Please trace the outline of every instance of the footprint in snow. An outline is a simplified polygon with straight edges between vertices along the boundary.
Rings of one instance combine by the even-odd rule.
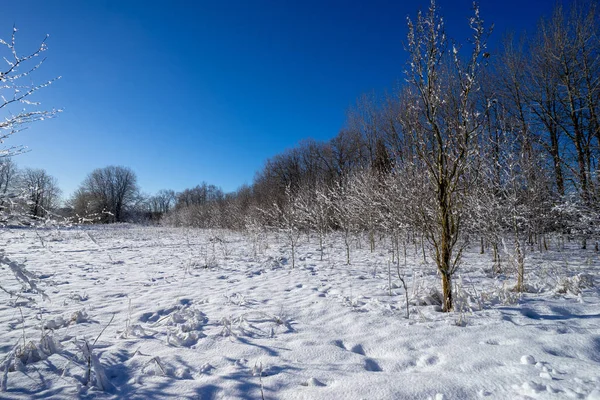
[[[333,341],[332,344],[344,350],[348,351],[364,356],[366,355],[365,351],[362,345],[361,344],[357,344],[348,349],[342,340],[338,339]]]
[[[352,352],[361,355],[366,355],[364,349],[361,344],[356,344],[358,345],[354,345],[350,350]]]
[[[344,350],[347,350],[343,342],[344,341],[337,339],[339,340],[335,340],[331,343],[335,346],[340,348]]]
[[[148,312],[144,313],[140,316],[139,320],[144,323],[151,322],[156,322],[164,316],[165,316],[172,313],[177,310],[177,307],[173,307],[165,309],[160,309],[155,312]]]
[[[419,359],[417,363],[417,366],[422,368],[425,367],[431,367],[436,365],[440,362],[439,357],[435,356],[436,355],[432,355],[430,356],[426,356]]]
[[[306,382],[301,383],[302,386],[322,387],[326,386],[324,383],[313,377],[313,378],[308,379]]]
[[[317,288],[318,295],[316,296],[321,297],[327,297],[329,290],[330,292],[331,287],[329,286],[322,286],[324,287]]]
[[[357,344],[351,347],[352,348],[347,348],[343,341],[338,339],[333,341],[332,344],[342,349],[362,356],[366,356],[366,352],[361,344]],[[371,372],[379,372],[383,371],[382,367],[378,363],[378,362],[371,358],[364,358],[364,370]]]
[[[373,372],[382,372],[383,370],[379,364],[374,360],[369,358],[367,358],[366,360],[365,358],[365,363],[364,367],[366,371]]]
[[[295,285],[292,287],[290,287],[284,290],[287,292],[290,292],[296,289],[298,289],[303,288],[303,284],[299,284]]]
[[[191,304],[192,302],[192,300],[191,299],[183,298],[179,300],[179,304],[183,306],[187,306]]]

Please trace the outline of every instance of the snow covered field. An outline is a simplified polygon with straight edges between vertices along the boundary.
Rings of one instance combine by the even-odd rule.
[[[411,318],[405,319],[405,295],[383,241],[372,254],[367,243],[354,243],[351,266],[345,265],[345,251],[341,238],[330,238],[324,258],[321,262],[317,239],[301,238],[295,269],[291,270],[290,252],[282,237],[257,238],[230,232],[127,226],[59,229],[10,229],[1,234],[4,252],[0,283],[6,291],[20,291],[21,285],[10,270],[9,260],[17,271],[20,264],[37,277],[33,282],[49,299],[30,291],[19,298],[0,291],[0,380],[7,386],[0,398],[65,398],[302,399],[456,399],[581,398],[600,399],[600,294],[597,288],[600,257],[592,250],[557,251],[553,242],[549,252],[528,252],[526,281],[533,291],[520,297],[506,289],[514,286],[514,274],[492,275],[490,254],[479,255],[475,248],[468,252],[456,280],[455,296],[458,312],[441,313],[430,290],[441,286],[433,265],[424,263],[420,249],[409,248],[407,276]],[[389,287],[388,264],[391,268],[392,291]]]

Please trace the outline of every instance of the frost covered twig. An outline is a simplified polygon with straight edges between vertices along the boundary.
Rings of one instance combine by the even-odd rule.
[[[36,282],[37,278],[34,274],[28,271],[23,264],[20,264],[12,260],[5,255],[3,251],[0,250],[0,265],[7,265],[17,280],[22,284],[24,289],[32,292],[40,294],[46,300],[50,300],[43,290],[38,287]],[[14,294],[14,293],[0,286],[1,289],[10,294]]]

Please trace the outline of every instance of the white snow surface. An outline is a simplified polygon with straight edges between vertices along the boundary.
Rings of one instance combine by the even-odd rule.
[[[456,312],[442,313],[432,290],[441,284],[430,258],[425,263],[420,249],[409,248],[406,269],[402,259],[401,268],[407,279],[411,317],[405,318],[405,294],[392,263],[391,296],[387,270],[392,257],[384,240],[378,240],[372,253],[366,240],[353,243],[351,265],[346,265],[342,238],[331,234],[322,262],[317,238],[302,236],[294,270],[284,237],[272,234],[266,239],[226,231],[147,227],[123,225],[63,229],[6,229],[0,236],[5,256],[35,276],[35,286],[47,299],[30,287],[19,297],[0,291],[0,380],[6,384],[0,398],[246,399],[523,399],[600,399],[600,300],[597,275],[600,256],[592,250],[578,250],[575,242],[566,250],[532,251],[526,254],[528,293],[519,295],[509,290],[516,283],[510,269],[499,275],[491,272],[491,254],[480,255],[476,247],[468,251],[455,281]],[[21,291],[21,284],[5,262],[0,268],[0,285],[7,291]]]

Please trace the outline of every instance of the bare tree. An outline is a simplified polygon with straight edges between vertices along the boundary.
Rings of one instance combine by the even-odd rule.
[[[137,178],[134,172],[130,168],[119,166],[109,166],[104,168],[94,170],[84,181],[75,196],[74,203],[81,206],[85,205],[87,213],[93,213],[99,215],[102,222],[123,222],[126,216],[126,212],[137,203],[139,191],[137,183]]]
[[[15,133],[25,129],[30,123],[55,116],[61,110],[39,110],[39,103],[34,101],[34,94],[39,90],[50,85],[59,78],[54,79],[40,83],[34,83],[35,72],[41,67],[46,59],[41,57],[47,49],[46,41],[48,37],[44,38],[36,49],[29,53],[23,54],[16,46],[17,30],[14,26],[9,40],[0,39],[0,56],[4,61],[4,66],[0,66],[0,144]],[[6,206],[9,201],[13,203],[21,194],[13,190],[16,186],[16,167],[9,157],[20,153],[24,150],[23,146],[0,147],[0,206],[2,213],[6,212]]]
[[[592,154],[591,149],[592,135],[596,134],[596,125],[598,121],[595,115],[597,111],[598,76],[593,77],[594,70],[598,68],[597,53],[598,29],[593,6],[586,15],[581,14],[583,10],[573,6],[570,18],[564,14],[562,7],[558,6],[551,20],[541,25],[541,33],[545,44],[543,51],[550,53],[551,62],[548,66],[553,71],[559,82],[558,102],[564,114],[559,124],[564,133],[572,141],[576,163],[573,170],[578,182],[578,189],[585,202],[589,202],[594,189],[594,182],[591,177],[592,173]]]
[[[3,212],[9,200],[16,185],[17,169],[16,165],[12,159],[8,157],[0,158],[0,212]]]
[[[300,220],[307,229],[316,231],[318,235],[319,241],[320,259],[323,260],[324,250],[324,243],[328,233],[331,229],[331,202],[324,190],[319,188],[312,189],[302,186],[294,198],[294,204]]]
[[[364,168],[373,164],[376,156],[376,144],[381,135],[379,131],[380,123],[381,113],[376,104],[376,99],[374,94],[363,94],[357,101],[356,105],[348,110],[348,129],[360,138],[358,150],[360,153],[360,157],[356,161],[360,162],[360,166]]]
[[[148,203],[149,209],[153,219],[160,220],[162,216],[168,213],[175,206],[176,196],[174,190],[169,190],[163,189],[156,193],[155,195],[148,198]]]
[[[352,211],[357,228],[362,231],[366,231],[368,235],[368,239],[371,252],[375,251],[375,235],[376,231],[381,225],[381,214],[383,190],[383,183],[379,180],[380,176],[376,170],[357,170],[349,179],[347,183],[346,201],[347,201],[346,207]]]
[[[286,241],[290,245],[292,268],[295,269],[296,253],[298,242],[300,237],[301,229],[305,226],[306,220],[302,219],[306,216],[302,213],[302,206],[297,203],[303,201],[293,193],[291,187],[285,188],[285,200],[282,205],[275,203],[269,208],[261,211],[266,218],[271,229],[275,229],[283,235]]]
[[[349,176],[334,185],[330,190],[327,197],[330,201],[330,205],[332,213],[333,226],[342,232],[346,251],[346,262],[349,266],[351,262],[351,256],[350,252],[351,248],[352,236],[357,230],[357,225],[355,203],[350,200],[352,196],[350,192]]]
[[[332,170],[335,171],[337,179],[343,178],[348,175],[351,171],[357,168],[361,165],[365,163],[361,136],[357,131],[344,129],[339,132],[337,136],[332,139],[330,143],[331,154],[330,152]]]
[[[92,223],[100,221],[100,213],[96,214],[97,212],[96,202],[92,194],[79,187],[66,202],[67,206],[72,209],[76,222],[81,223]]]
[[[35,218],[42,218],[46,216],[59,205],[61,191],[55,178],[51,176],[43,169],[36,169],[26,168],[21,175],[21,184],[25,193],[29,208],[30,215]]]
[[[410,122],[415,139],[416,153],[428,172],[429,184],[426,190],[430,190],[434,199],[432,212],[424,212],[426,219],[425,233],[434,248],[437,267],[442,277],[443,310],[447,312],[453,309],[452,288],[452,278],[460,262],[462,247],[457,245],[461,237],[463,212],[462,198],[469,185],[469,167],[481,125],[481,114],[476,108],[476,99],[480,70],[484,57],[485,42],[487,33],[476,5],[469,23],[474,35],[471,40],[473,46],[470,56],[465,63],[459,56],[459,47],[455,44],[449,47],[444,28],[444,23],[438,12],[436,2],[432,0],[427,14],[419,13],[416,21],[408,21],[408,40],[407,47],[410,63],[406,78],[414,92],[415,121]]]
[[[60,77],[38,84],[32,83],[32,74],[42,66],[45,59],[40,57],[47,49],[46,41],[48,37],[44,38],[36,50],[26,55],[22,55],[17,49],[16,42],[17,29],[13,27],[11,38],[7,41],[0,39],[0,53],[4,53],[2,57],[6,64],[4,68],[0,67],[0,113],[2,113],[0,121],[0,143],[15,133],[23,129],[29,124],[33,122],[53,117],[61,110],[38,110],[39,103],[32,100],[32,95],[41,89],[50,85]],[[14,146],[0,149],[0,157],[17,154],[23,151],[23,146]]]

